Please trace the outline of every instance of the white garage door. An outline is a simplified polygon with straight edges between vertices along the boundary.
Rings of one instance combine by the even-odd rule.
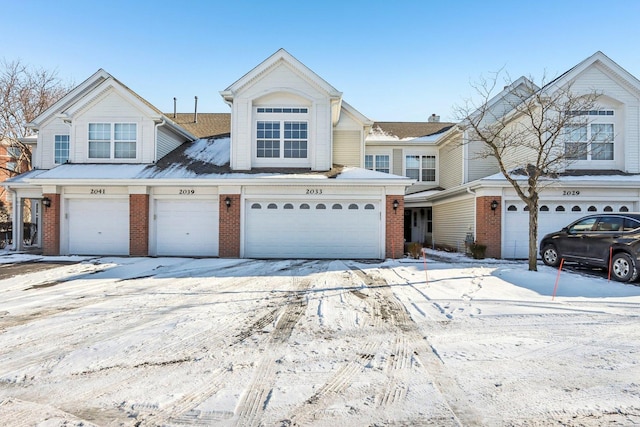
[[[68,245],[70,254],[93,255],[129,255],[129,198],[124,199],[111,199],[107,200],[89,199],[67,199]]]
[[[259,200],[246,201],[246,216],[244,253],[246,257],[265,258],[382,258],[381,230],[382,218],[379,201],[346,201],[328,200],[308,202],[293,201],[289,202],[278,202]]]
[[[163,256],[218,256],[218,243],[219,237],[218,232],[219,212],[217,200],[173,200],[157,199],[155,205],[156,255]]]
[[[541,239],[547,234],[559,230],[580,218],[587,215],[605,212],[631,211],[634,207],[632,203],[626,202],[591,202],[587,201],[561,202],[545,201],[540,203],[540,209],[538,219],[538,251]],[[504,205],[506,206],[502,247],[502,258],[528,259],[529,225],[529,213],[525,208],[524,202],[507,200]]]

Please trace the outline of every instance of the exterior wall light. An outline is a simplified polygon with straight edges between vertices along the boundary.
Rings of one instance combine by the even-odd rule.
[[[229,209],[231,205],[231,201],[230,197],[227,196],[224,201],[228,211],[228,209]]]
[[[394,199],[392,206],[393,206],[393,210],[396,211],[398,209],[399,205],[399,203],[397,199],[395,201]]]
[[[44,207],[49,208],[51,205],[51,199],[47,198],[49,197],[45,197],[41,200]]]
[[[494,211],[496,210],[499,204],[497,200],[494,199],[491,203],[490,206],[491,210]]]

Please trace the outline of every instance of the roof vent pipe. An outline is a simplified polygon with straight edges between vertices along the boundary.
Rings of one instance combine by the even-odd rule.
[[[195,96],[195,102],[194,119],[194,123],[197,123],[197,108],[198,98],[199,97]]]
[[[173,111],[173,118],[175,119],[177,115],[176,110],[176,102],[177,100],[175,96],[173,99],[174,108]]]
[[[440,122],[440,116],[434,113],[428,118],[428,122]]]

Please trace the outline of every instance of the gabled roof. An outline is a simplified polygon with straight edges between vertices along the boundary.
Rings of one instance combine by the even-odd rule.
[[[454,125],[454,123],[442,122],[374,122],[371,131],[372,134],[379,133],[383,135],[388,136],[392,139],[397,139],[402,140],[411,139],[438,134],[444,132]]]
[[[80,108],[84,104],[83,100],[90,101],[96,95],[109,88],[113,88],[122,93],[131,97],[133,103],[137,103],[148,110],[152,118],[165,121],[167,126],[171,128],[177,133],[182,135],[189,139],[193,140],[198,139],[187,130],[179,126],[166,116],[157,108],[103,69],[99,69],[96,73],[77,86],[32,121],[27,125],[37,129],[46,121],[58,115],[64,115]]]
[[[607,56],[602,51],[597,51],[592,55],[579,63],[546,85],[542,90],[553,90],[557,87],[562,86],[570,82],[587,69],[595,64],[599,64],[605,67],[611,73],[619,77],[622,82],[629,88],[633,90],[636,94],[640,94],[640,80],[627,71]]]
[[[174,113],[165,113],[165,116],[169,117],[173,122],[187,130],[198,138],[207,138],[209,137],[230,134],[231,130],[231,113],[197,113],[197,122],[195,121],[196,117],[195,113],[177,113],[174,118]]]
[[[324,91],[332,98],[339,99],[342,97],[342,93],[335,88],[302,63],[285,50],[281,48],[265,60],[228,87],[220,93],[226,101],[231,101],[237,92],[276,65],[283,62],[296,71],[317,87]]]

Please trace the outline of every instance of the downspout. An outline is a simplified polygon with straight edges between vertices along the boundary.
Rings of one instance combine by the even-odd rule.
[[[19,210],[17,204],[17,193],[9,187],[7,185],[6,189],[10,192],[12,201],[12,244],[10,250],[17,251],[18,249],[18,235],[19,227],[18,214]]]
[[[157,159],[158,153],[158,128],[165,125],[167,121],[163,118],[162,120],[161,118],[161,122],[155,124],[154,129],[154,143],[155,147],[154,158],[154,163],[157,162],[158,158]]]
[[[467,236],[465,239],[466,242],[469,238],[469,233],[472,233],[472,241],[468,243],[473,243],[474,240],[475,242],[476,237],[476,233],[477,211],[477,196],[475,192],[470,189],[470,187],[466,187],[467,192],[472,195],[474,196],[473,213],[473,225],[472,229],[467,232]]]

